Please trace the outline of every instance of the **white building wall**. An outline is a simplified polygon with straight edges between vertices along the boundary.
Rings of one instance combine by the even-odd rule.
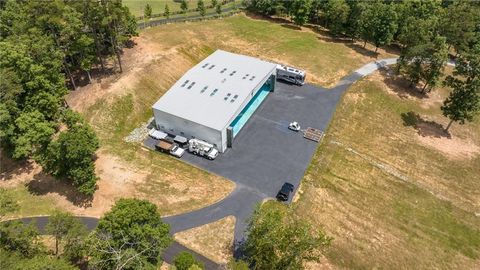
[[[222,132],[199,124],[176,116],[167,113],[156,109],[153,110],[156,125],[158,130],[160,130],[170,134],[183,136],[189,139],[194,138],[200,139],[216,145],[217,149],[222,152],[224,152],[226,148],[226,141],[222,143]]]

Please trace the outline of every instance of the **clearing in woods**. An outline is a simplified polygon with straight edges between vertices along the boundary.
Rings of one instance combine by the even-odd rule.
[[[289,64],[305,69],[310,73],[309,80],[324,85],[331,85],[363,64],[375,59],[369,51],[354,43],[334,42],[320,32],[308,28],[294,29],[288,24],[259,19],[240,14],[229,18],[192,23],[171,24],[144,30],[134,39],[135,47],[124,49],[123,58],[124,72],[104,77],[96,76],[93,84],[83,86],[72,92],[66,98],[69,105],[88,119],[98,135],[101,143],[96,166],[100,179],[98,183],[99,188],[93,198],[82,198],[66,185],[40,173],[38,169],[27,171],[22,167],[14,169],[2,167],[2,178],[9,179],[1,184],[8,185],[23,203],[20,211],[14,216],[45,214],[51,213],[46,205],[67,210],[78,214],[99,216],[110,208],[116,199],[123,197],[135,197],[148,199],[157,204],[164,215],[175,214],[204,207],[225,197],[234,187],[233,183],[223,178],[210,174],[165,155],[144,150],[139,143],[126,143],[123,139],[152,116],[151,106],[178,79],[189,69],[217,48]],[[21,175],[25,176],[21,184],[13,185],[15,179]],[[27,203],[33,199],[46,202],[33,205]],[[381,58],[392,56],[381,49]]]

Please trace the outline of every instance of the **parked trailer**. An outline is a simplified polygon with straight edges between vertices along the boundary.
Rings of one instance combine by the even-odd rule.
[[[185,150],[179,147],[178,146],[178,145],[171,141],[167,139],[160,139],[156,146],[155,147],[157,150],[166,153],[168,153],[176,157],[181,158],[183,155]]]
[[[306,75],[305,71],[299,70],[295,68],[287,66],[281,65],[277,65],[277,79],[280,80],[286,81],[297,85],[302,85],[305,83],[305,79]]]
[[[190,139],[188,143],[188,151],[197,155],[203,156],[211,160],[215,159],[218,155],[218,150],[211,144],[207,142],[197,139]]]

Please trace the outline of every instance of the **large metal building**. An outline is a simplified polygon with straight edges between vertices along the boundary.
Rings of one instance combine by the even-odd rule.
[[[234,138],[240,131],[256,109],[270,92],[274,91],[276,64],[251,57],[232,53],[221,50],[217,50],[187,72],[152,106],[157,129],[173,135],[177,135],[204,140],[215,145],[220,152],[224,152],[227,148],[232,146]]]

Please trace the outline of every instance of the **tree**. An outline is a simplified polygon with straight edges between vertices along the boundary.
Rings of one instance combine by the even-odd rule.
[[[150,4],[148,3],[147,3],[144,9],[144,17],[146,18],[150,18],[152,15],[152,8]]]
[[[54,124],[46,120],[43,114],[36,110],[33,111],[21,113],[15,121],[17,129],[16,133],[17,137],[13,139],[15,146],[13,157],[18,159],[25,158],[36,152],[41,152],[48,144],[51,140],[52,136],[55,132]]]
[[[311,4],[311,0],[293,0],[292,2],[291,15],[294,22],[296,24],[300,26],[304,25],[307,21],[310,13]]]
[[[218,3],[218,1],[216,0],[211,0],[211,5],[212,7],[216,7]]]
[[[42,157],[41,162],[46,171],[57,177],[65,177],[73,182],[80,192],[90,196],[94,193],[96,186],[96,179],[94,165],[92,159],[99,146],[98,141],[92,129],[86,123],[77,123],[70,127],[59,135],[57,140],[51,141],[48,146]]]
[[[167,224],[163,223],[155,205],[145,200],[131,199],[119,199],[109,212],[104,215],[100,220],[97,228],[89,238],[89,248],[90,264],[99,269],[152,269],[160,263],[160,256],[162,252],[170,243],[169,228]]]
[[[366,45],[366,41],[372,41],[376,47],[375,52],[377,52],[378,48],[390,44],[393,39],[395,33],[397,29],[397,16],[395,11],[392,5],[388,4],[378,1],[367,5],[365,5],[365,9],[360,18],[360,23],[362,26],[361,32],[361,36],[364,40]]]
[[[361,33],[361,28],[360,21],[362,13],[364,8],[364,4],[358,1],[354,0],[347,0],[346,2],[349,6],[350,11],[346,22],[346,27],[345,31],[347,36],[351,37],[353,41],[359,38]]]
[[[80,242],[86,237],[87,233],[85,226],[76,218],[72,214],[65,212],[56,212],[49,217],[49,221],[47,224],[45,229],[47,233],[53,236],[55,240],[55,255],[59,256],[59,246],[62,245],[64,252],[68,257],[74,261],[82,257],[83,246]],[[71,254],[76,253],[78,254]]]
[[[250,269],[248,264],[245,262],[241,260],[237,260],[234,259],[230,260],[227,266],[228,266],[228,269],[233,270],[248,270]]]
[[[51,258],[45,255],[41,256],[38,256],[31,259],[24,260],[20,260],[20,262],[16,264],[15,269],[21,270],[25,269],[34,270],[43,270],[47,269],[62,270],[78,270],[78,268],[70,264],[66,261],[60,258]]]
[[[11,213],[17,211],[19,207],[17,203],[14,199],[12,195],[8,192],[8,190],[4,188],[0,188],[0,222],[2,222],[3,218],[6,214]]]
[[[448,54],[447,48],[444,37],[438,36],[431,41],[425,44],[422,44],[405,48],[402,52],[397,65],[397,69],[398,73],[404,74],[408,80],[410,80],[412,86],[418,83],[422,80],[424,81],[424,85],[422,89],[423,94],[435,87],[439,81],[441,76],[442,76],[444,67],[447,60]]]
[[[221,6],[222,5],[218,4],[214,7],[216,7],[216,12],[219,16],[222,12]]]
[[[345,30],[346,23],[350,13],[350,7],[345,0],[329,0],[325,8],[325,15],[326,25],[330,30],[332,34],[336,36],[342,34]]]
[[[7,222],[0,223],[0,247],[4,250],[17,253],[24,257],[28,258],[32,258],[35,256],[44,252],[45,247],[38,241],[39,233],[34,224],[30,224],[26,225],[19,221],[9,221]]]
[[[447,38],[448,47],[453,46],[458,53],[468,50],[469,46],[475,37],[475,32],[479,22],[480,10],[477,6],[470,1],[455,1],[446,8],[444,14],[441,19],[441,25],[440,29],[442,34]]]
[[[197,9],[202,17],[204,17],[206,13],[205,5],[203,0],[198,0],[197,5]]]
[[[6,250],[0,249],[0,260],[2,269],[17,270],[25,270],[23,269],[34,270],[79,270],[75,266],[71,265],[63,259],[54,257],[53,258],[45,254],[39,254],[32,258],[23,257],[17,253]]]
[[[444,116],[449,118],[451,120],[445,129],[447,132],[453,122],[457,122],[460,124],[465,124],[465,122],[472,122],[475,116],[479,113],[480,109],[480,84],[478,81],[474,83],[470,84],[466,84],[460,81],[461,80],[456,80],[448,83],[448,85],[454,89],[452,91],[441,107],[442,112]]]
[[[176,255],[174,259],[174,264],[177,270],[187,270],[191,269],[191,267],[195,265],[199,267],[200,269],[204,269],[203,265],[201,262],[197,261],[195,257],[191,254],[187,252],[183,251]]]
[[[180,4],[180,7],[182,11],[182,13],[186,13],[188,9],[188,4],[186,0],[182,0]]]
[[[458,58],[453,76],[448,76],[446,79],[445,84],[453,89],[441,108],[444,116],[448,117],[450,121],[446,128],[447,132],[453,122],[457,122],[460,124],[473,121],[480,111],[480,43],[472,48],[472,50],[461,55]]]
[[[289,209],[277,202],[271,201],[257,207],[252,216],[247,228],[247,240],[244,247],[247,256],[248,262],[254,265],[254,269],[302,269],[305,262],[319,260],[321,251],[330,244],[331,239],[320,231],[312,233],[313,230],[310,224],[302,220],[291,218],[292,214]]]
[[[168,19],[170,16],[170,12],[168,4],[165,5],[164,16]]]

